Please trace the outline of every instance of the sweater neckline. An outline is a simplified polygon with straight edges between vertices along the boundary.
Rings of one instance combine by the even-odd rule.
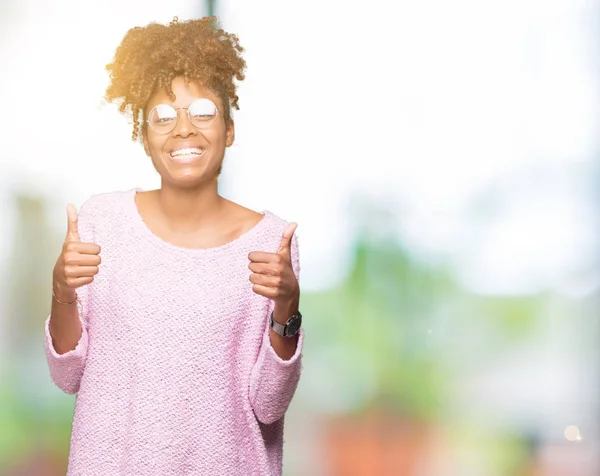
[[[153,233],[144,221],[137,207],[135,200],[137,193],[146,191],[141,188],[135,187],[127,192],[126,203],[127,201],[127,208],[133,219],[133,224],[147,240],[156,246],[172,252],[182,253],[190,256],[197,256],[211,254],[226,251],[243,244],[249,241],[262,230],[273,214],[267,210],[260,212],[263,216],[261,220],[251,228],[236,238],[222,245],[216,247],[204,248],[187,248],[176,245],[164,240]]]

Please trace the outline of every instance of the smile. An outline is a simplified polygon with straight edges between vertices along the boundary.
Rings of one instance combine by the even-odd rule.
[[[203,155],[204,150],[200,148],[185,148],[173,150],[170,154],[172,160],[178,162],[189,162],[195,160]]]

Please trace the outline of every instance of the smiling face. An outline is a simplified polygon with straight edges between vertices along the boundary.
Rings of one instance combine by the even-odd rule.
[[[219,173],[225,151],[234,142],[234,126],[232,120],[226,120],[220,111],[223,111],[223,104],[217,94],[195,82],[191,82],[186,85],[183,77],[178,77],[173,80],[171,88],[176,98],[172,101],[167,92],[161,89],[150,98],[145,111],[145,121],[154,107],[160,104],[168,105],[177,110],[178,119],[175,128],[167,134],[160,133],[145,125],[143,135],[144,149],[151,158],[155,168],[160,175],[163,183],[182,188],[191,188],[214,182]],[[191,104],[202,98],[206,98],[213,102],[219,110],[215,121],[207,128],[197,128],[190,122],[187,110]]]

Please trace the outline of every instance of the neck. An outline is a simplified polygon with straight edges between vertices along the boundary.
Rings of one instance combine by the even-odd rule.
[[[160,189],[156,190],[156,203],[159,213],[163,215],[165,222],[173,231],[190,232],[214,223],[221,218],[221,214],[226,200],[218,194],[217,180],[205,187],[185,189],[173,187],[163,182]]]

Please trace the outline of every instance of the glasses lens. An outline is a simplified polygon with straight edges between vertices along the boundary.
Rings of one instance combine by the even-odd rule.
[[[157,132],[162,133],[167,133],[174,129],[177,122],[177,111],[169,105],[160,104],[153,108],[149,115],[148,121],[151,128]]]
[[[214,122],[217,116],[217,107],[210,99],[202,98],[194,101],[189,107],[189,113],[192,124],[196,127],[201,129],[210,127]]]

